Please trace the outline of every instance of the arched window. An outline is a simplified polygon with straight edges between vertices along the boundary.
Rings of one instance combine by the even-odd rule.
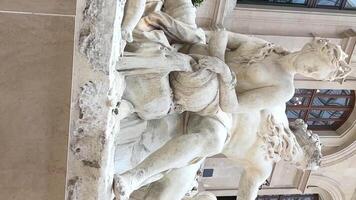
[[[307,122],[309,129],[314,130],[335,130],[339,128],[347,119],[350,115],[354,107],[355,99],[355,91],[349,90],[320,90],[316,89],[312,90],[308,89],[297,89],[294,96],[287,104],[287,108],[286,113],[290,121],[300,118]]]

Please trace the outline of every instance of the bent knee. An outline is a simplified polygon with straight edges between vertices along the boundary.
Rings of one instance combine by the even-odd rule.
[[[188,133],[197,135],[198,143],[202,145],[202,153],[207,156],[211,156],[222,152],[224,146],[227,139],[228,134],[228,130],[227,129],[220,121],[213,118],[200,116],[195,116],[189,119]]]
[[[227,136],[227,132],[223,131],[224,132],[220,131],[219,132],[207,133],[205,133],[205,139],[203,151],[205,151],[207,155],[208,156],[212,156],[221,153],[225,144]]]

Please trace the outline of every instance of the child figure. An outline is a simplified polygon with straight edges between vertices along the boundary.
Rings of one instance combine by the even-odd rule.
[[[195,22],[196,16],[196,9],[190,0],[127,0],[125,7],[125,13],[122,24],[122,39],[128,42],[133,42],[133,37],[132,35],[135,28],[141,32],[149,32],[155,30],[163,30],[170,42],[179,43],[187,43],[191,44],[200,43],[205,43],[205,34],[203,30],[197,27]]]

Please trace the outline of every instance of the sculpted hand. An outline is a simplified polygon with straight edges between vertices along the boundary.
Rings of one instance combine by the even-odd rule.
[[[216,73],[221,74],[225,73],[228,68],[229,70],[229,67],[222,61],[219,58],[207,56],[205,56],[200,59],[199,58],[198,64],[204,69],[208,69]]]
[[[236,78],[234,72],[232,72],[227,64],[218,58],[209,56],[205,56],[200,59],[199,58],[198,64],[200,65],[201,69],[207,69],[216,73],[220,75],[221,78],[225,83],[230,84],[234,87],[236,83]]]

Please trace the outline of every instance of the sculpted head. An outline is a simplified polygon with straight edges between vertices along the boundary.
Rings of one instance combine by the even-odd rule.
[[[309,77],[319,80],[336,81],[342,82],[351,71],[351,68],[347,64],[345,60],[347,58],[347,54],[342,50],[340,46],[331,43],[325,39],[316,39],[311,42],[306,44],[299,53],[294,63],[298,73],[303,75]]]
[[[321,145],[319,137],[317,134],[313,134],[311,130],[307,130],[307,125],[303,120],[299,119],[298,119],[294,122],[290,123],[290,127],[296,137],[297,140],[302,150],[302,151],[298,157],[294,160],[294,164],[296,164],[298,168],[305,170],[316,170],[320,165],[322,156],[321,151]]]

